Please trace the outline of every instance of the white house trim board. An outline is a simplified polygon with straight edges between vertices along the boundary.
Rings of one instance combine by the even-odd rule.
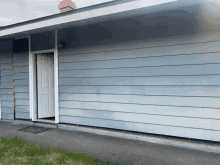
[[[33,71],[33,62],[34,64],[33,60],[34,62],[33,58],[33,54],[31,52],[31,37],[29,34],[29,96],[30,100],[29,98],[30,112],[30,118],[33,118],[32,113],[34,108],[33,103],[34,102],[33,99],[33,86],[34,88],[33,79],[34,78]]]
[[[55,123],[59,123],[59,98],[58,93],[59,95],[58,88],[58,53],[57,40],[58,42],[57,30],[55,30],[55,43],[54,58],[54,78],[55,88],[54,86],[55,92]]]

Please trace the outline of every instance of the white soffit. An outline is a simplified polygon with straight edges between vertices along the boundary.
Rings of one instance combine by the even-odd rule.
[[[6,36],[12,34],[38,29],[45,27],[47,27],[62,24],[69,23],[82,20],[89,19],[102,16],[114,14],[131,10],[140,9],[146,7],[154,6],[157,5],[171,2],[178,1],[179,0],[151,0],[153,1],[145,0],[135,0],[137,1],[133,1],[116,5],[91,10],[83,12],[75,13],[74,13],[70,15],[62,16],[57,18],[53,18],[51,19],[33,23],[28,24],[10,28],[8,29],[0,30],[0,37]]]

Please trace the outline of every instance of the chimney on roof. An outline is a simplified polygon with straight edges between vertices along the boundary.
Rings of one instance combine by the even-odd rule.
[[[58,8],[59,8],[61,13],[64,12],[76,9],[76,7],[74,3],[70,0],[63,0],[63,2],[62,0],[58,6]]]

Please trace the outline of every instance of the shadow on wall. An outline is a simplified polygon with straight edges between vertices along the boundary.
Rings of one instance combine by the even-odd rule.
[[[0,40],[0,46],[1,44],[0,48],[0,52],[5,51],[11,50],[9,51],[11,51],[13,47],[13,39],[4,39]]]
[[[152,39],[162,37],[177,35],[182,35],[197,32],[197,23],[199,11],[201,10],[202,6],[191,6],[186,8],[182,8],[178,10],[173,10],[144,15],[144,14],[132,17],[133,18],[125,18],[112,21],[108,21],[74,28],[69,28],[64,30],[60,30],[58,34],[60,41],[65,41],[67,47],[79,47],[88,45],[113,43],[141,39]]]

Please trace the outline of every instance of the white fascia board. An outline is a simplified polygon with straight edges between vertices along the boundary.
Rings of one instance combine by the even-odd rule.
[[[60,17],[42,21],[19,26],[3,30],[0,30],[0,37],[3,36],[19,33],[42,28],[62,24],[69,23],[93,18],[108,15],[124,12],[132,10],[139,9],[143,8],[157,5],[176,1],[178,0],[154,0],[150,1],[142,0],[137,0],[135,1],[129,2],[102,8],[86,11],[85,12],[73,13],[73,14]]]

